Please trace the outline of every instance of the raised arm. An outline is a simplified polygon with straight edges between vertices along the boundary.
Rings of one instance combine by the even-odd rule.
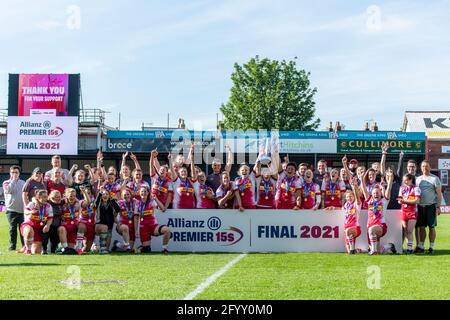
[[[227,145],[225,145],[225,149],[227,150],[227,158],[225,167],[225,171],[229,173],[231,172],[231,170],[233,163],[233,154],[230,147]]]
[[[154,164],[155,160],[157,157],[158,153],[156,149],[155,149],[151,151],[151,153],[149,163],[149,171],[150,177],[153,177],[155,175]]]
[[[194,158],[194,142],[191,142],[191,148],[190,146],[189,156],[191,159],[190,163],[191,169],[191,173],[192,181],[196,181],[197,179],[197,174],[195,168],[195,162],[193,156]]]
[[[351,179],[352,176],[353,178],[353,175],[350,170],[348,166],[348,159],[346,155],[344,155],[344,158],[343,156],[342,160],[343,167],[345,170],[348,178]]]
[[[380,165],[380,171],[382,175],[385,175],[386,169],[386,160],[387,152],[389,147],[389,143],[388,142],[384,142],[382,146],[382,155]]]
[[[360,189],[362,192],[366,201],[369,200],[370,196],[365,186],[366,186],[368,177],[369,170],[367,170],[364,174],[362,178],[362,180],[361,184]]]
[[[96,182],[97,182],[98,178],[95,174],[93,169],[92,168],[89,164],[87,164],[83,167],[88,171],[90,179],[90,183],[93,184]]]
[[[128,157],[129,153],[130,152],[127,152],[122,154],[121,170],[122,172],[123,167],[127,166],[126,165],[126,158]]]
[[[141,170],[141,168],[137,158],[135,154],[131,153],[130,158],[133,162],[135,166],[135,167],[137,170]]]
[[[68,186],[72,185],[73,181],[73,177],[75,172],[78,168],[78,165],[76,164],[74,164],[71,168],[69,172],[68,176],[66,180],[67,180],[67,184]]]
[[[86,208],[90,205],[91,201],[90,197],[87,191],[87,188],[83,185],[81,186],[80,187],[80,191],[82,192],[84,200],[81,207]]]
[[[397,177],[402,177],[403,173],[403,165],[404,153],[402,150],[399,155],[399,157],[397,169]]]
[[[352,177],[350,183],[355,196],[355,201],[357,205],[361,205],[362,204],[361,199],[361,190],[359,185],[358,184],[358,180],[356,177]]]
[[[172,182],[173,180],[174,182],[177,178],[177,173],[174,167],[174,163],[172,157],[173,156],[169,153],[168,157],[169,165],[170,170],[169,170]]]
[[[384,193],[384,197],[388,200],[390,200],[392,188],[394,180],[394,175],[392,171],[388,171],[386,174],[387,187],[386,188]]]

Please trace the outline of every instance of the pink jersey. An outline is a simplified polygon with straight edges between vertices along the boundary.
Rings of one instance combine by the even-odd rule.
[[[171,180],[166,177],[162,179],[157,175],[155,174],[151,179],[152,191],[151,191],[153,196],[157,198],[162,204],[166,205],[168,198],[168,194],[172,194],[173,197],[173,188]]]
[[[84,199],[80,201],[81,209],[80,222],[90,224],[95,224],[95,214],[96,216],[94,205],[94,199],[91,199],[90,205],[86,205],[85,209],[84,207],[85,205],[85,201]]]
[[[107,181],[105,182],[104,182],[103,186],[110,194],[110,196],[111,198],[120,199],[121,195],[120,196],[121,188],[121,187],[119,183],[115,182],[111,184]]]
[[[80,217],[80,207],[81,209],[80,202],[75,201],[74,204],[70,204],[66,202],[63,207],[63,214],[61,218],[62,224],[63,225],[69,225],[67,224],[77,225]]]
[[[385,224],[385,220],[384,215],[386,211],[389,202],[390,201],[384,198],[378,201],[374,201],[372,197],[368,203],[368,215],[367,228],[369,228],[376,225],[380,225]]]
[[[368,209],[368,203],[370,200],[372,196],[372,191],[375,186],[377,186],[381,188],[381,184],[380,186],[379,183],[376,182],[370,183],[371,182],[367,183],[365,187],[367,191],[369,196],[369,200],[366,201],[363,195],[362,199],[363,203],[362,204],[362,209],[364,210]],[[361,185],[360,187],[362,187]]]
[[[404,200],[413,201],[421,197],[421,192],[420,188],[414,185],[410,187],[403,184],[400,188],[398,197],[403,199]],[[402,212],[408,214],[415,214],[417,205],[413,204],[403,204],[402,207]]]
[[[301,190],[302,198],[302,204],[301,208],[304,209],[312,209],[316,204],[316,198],[321,195],[321,190],[318,184],[311,182],[310,183],[304,182]]]
[[[216,208],[214,200],[207,197],[208,192],[212,193],[214,195],[213,189],[209,187],[205,184],[202,184],[198,182],[194,184],[195,194],[197,199],[196,208],[203,209],[214,209]]]
[[[132,197],[133,197],[138,200],[140,200],[140,198],[139,191],[142,186],[147,187],[150,192],[149,184],[146,181],[142,180],[141,180],[137,182],[133,180],[134,181],[129,182],[126,186],[127,189],[130,190]]]
[[[257,178],[256,179],[256,183],[258,187],[257,194],[257,206],[261,208],[275,208],[276,181],[274,179],[270,179],[267,181],[260,177],[259,177]]]
[[[330,207],[340,207],[342,206],[341,201],[341,194],[345,193],[346,189],[345,183],[341,180],[339,179],[333,183],[331,180],[325,180],[323,181],[321,190],[323,191],[324,201],[325,208]]]
[[[134,199],[130,199],[132,200],[128,202],[124,200],[119,200],[118,204],[120,208],[120,223],[123,224],[132,226],[133,224],[133,218],[135,214],[136,216],[136,204],[138,200]]]
[[[284,171],[278,178],[277,186],[277,190],[275,198],[276,202],[276,209],[293,209],[296,205],[296,198],[295,193],[301,190],[302,186],[300,179],[295,176],[288,178]]]
[[[157,224],[157,221],[155,216],[154,201],[151,197],[147,202],[143,202],[139,200],[138,199],[135,203],[135,215],[139,215],[140,224],[143,225],[152,225]]]
[[[51,205],[47,203],[43,206],[41,207],[35,203],[31,202],[25,207],[31,211],[36,210],[38,211],[35,213],[29,214],[25,214],[24,218],[24,222],[34,226],[42,226],[46,224],[48,219],[53,217],[53,211]]]
[[[196,206],[195,192],[194,185],[195,182],[188,178],[188,179],[182,181],[180,177],[176,177],[178,178],[173,182],[174,197],[173,202],[173,209],[194,209]]]
[[[235,179],[235,188],[238,190],[241,197],[242,206],[246,209],[254,209],[256,205],[255,198],[255,189],[256,185],[255,176],[253,172],[248,176],[244,178],[240,177],[239,177]]]
[[[345,219],[344,226],[345,229],[353,227],[359,227],[359,224],[358,219],[361,209],[361,205],[357,205],[356,201],[352,203],[346,202],[344,205],[342,209],[345,215]]]

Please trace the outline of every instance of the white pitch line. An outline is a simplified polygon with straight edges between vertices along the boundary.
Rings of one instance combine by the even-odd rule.
[[[246,256],[247,255],[246,253],[238,256],[224,266],[219,270],[213,274],[209,277],[203,282],[193,291],[187,295],[184,299],[185,300],[192,300],[198,295],[201,293],[218,278],[226,272],[235,264],[240,260]]]

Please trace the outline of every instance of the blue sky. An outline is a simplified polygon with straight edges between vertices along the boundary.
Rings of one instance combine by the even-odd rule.
[[[0,108],[7,108],[7,73],[81,73],[84,106],[88,108],[99,107],[110,112],[106,121],[113,126],[118,126],[118,112],[122,111],[122,129],[139,129],[142,122],[165,126],[168,112],[171,117],[171,125],[176,125],[178,117],[184,118],[190,128],[214,129],[220,105],[228,100],[231,83],[230,77],[235,62],[243,63],[256,55],[273,59],[291,59],[297,56],[299,66],[311,72],[312,84],[319,89],[316,96],[317,116],[322,120],[321,129],[330,121],[340,120],[349,129],[361,129],[365,120],[375,119],[381,129],[392,130],[401,127],[404,110],[450,110],[450,1],[363,1],[235,0],[159,1],[139,0],[129,1],[107,0],[75,1],[53,0],[1,0],[0,8]],[[74,17],[71,5],[79,6],[81,20],[70,27]]]

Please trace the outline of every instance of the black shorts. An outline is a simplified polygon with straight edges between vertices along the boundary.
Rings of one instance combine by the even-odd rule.
[[[418,214],[417,218],[416,227],[424,227],[435,228],[437,225],[436,209],[436,205],[434,203],[433,205],[423,206],[418,205]]]

